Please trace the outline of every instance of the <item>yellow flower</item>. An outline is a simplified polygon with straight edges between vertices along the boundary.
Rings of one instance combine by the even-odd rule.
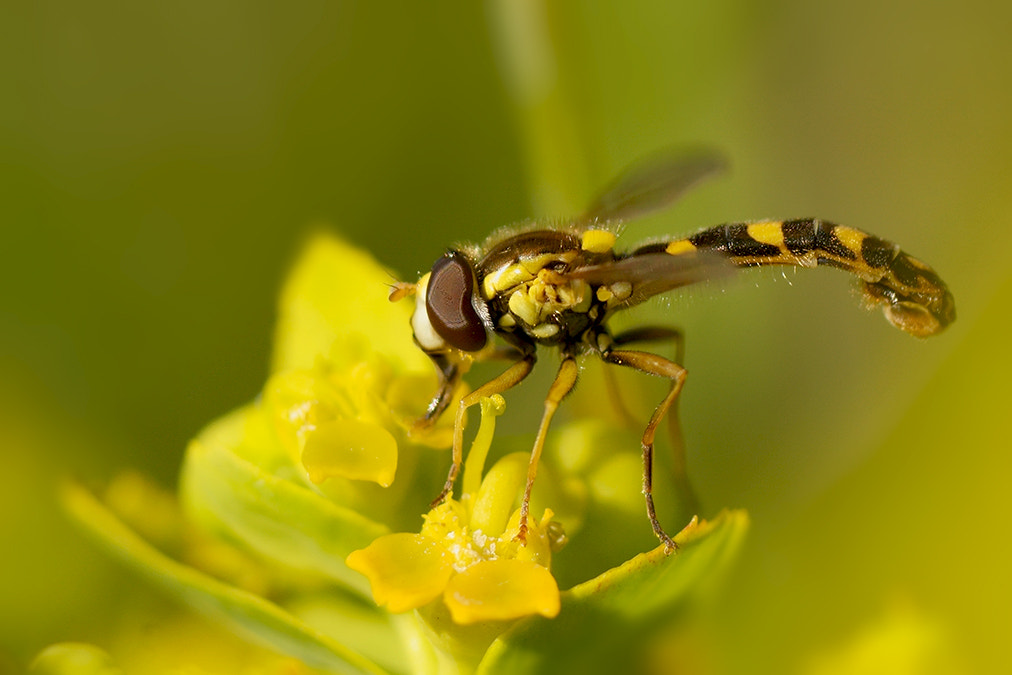
[[[549,571],[552,551],[565,541],[548,508],[541,519],[530,522],[525,545],[519,541],[519,509],[512,509],[525,475],[526,456],[516,452],[501,459],[473,492],[466,492],[459,502],[451,497],[429,511],[419,534],[399,533],[382,536],[367,547],[348,555],[347,565],[368,577],[376,602],[396,613],[418,608],[440,599],[456,624],[511,620],[534,614],[551,618],[558,614],[560,607],[559,587]],[[464,490],[473,485],[483,466],[493,434],[495,417],[503,412],[504,402],[500,395],[481,401],[482,422],[465,467]]]
[[[282,442],[295,461],[299,462],[314,485],[322,485],[328,478],[337,477],[374,482],[384,487],[391,486],[396,472],[398,455],[396,438],[376,418],[381,416],[377,410],[382,399],[374,389],[363,386],[353,387],[342,381],[342,375],[353,379],[367,369],[359,365],[347,374],[322,369],[289,371],[277,374],[268,381],[264,394],[265,403],[269,409]]]
[[[412,427],[437,385],[432,365],[411,340],[408,307],[386,301],[388,274],[364,254],[330,237],[314,239],[284,288],[272,373],[258,399],[210,424],[189,446],[181,475],[178,503],[135,480],[117,481],[104,504],[84,488],[70,486],[64,493],[65,507],[86,530],[145,577],[215,619],[304,666],[331,672],[394,673],[431,672],[557,672],[561,669],[618,669],[660,615],[666,617],[734,554],[747,522],[743,513],[727,513],[708,523],[693,524],[678,535],[679,553],[670,557],[661,547],[625,560],[654,541],[643,521],[637,485],[635,438],[603,419],[560,427],[546,446],[524,544],[520,543],[518,502],[527,478],[529,438],[515,437],[521,452],[506,453],[485,472],[497,417],[505,405],[500,397],[483,400],[480,426],[463,468],[459,500],[450,498],[418,518],[446,475],[452,415],[421,433]]]

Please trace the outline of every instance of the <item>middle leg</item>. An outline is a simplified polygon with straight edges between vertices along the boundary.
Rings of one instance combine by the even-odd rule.
[[[667,424],[670,447],[671,472],[680,501],[680,515],[684,515],[687,519],[699,512],[699,500],[689,479],[684,438],[681,423],[678,400],[676,398],[667,413]],[[685,338],[682,330],[666,326],[644,326],[625,331],[612,337],[612,344],[619,346],[645,342],[671,342],[674,347],[674,362],[681,365],[685,363]],[[624,416],[629,416],[627,411]]]
[[[544,411],[529,461],[526,485],[521,503],[518,533],[516,538],[520,541],[526,543],[527,526],[531,493],[536,476],[538,465],[550,423],[562,399],[574,388],[578,373],[578,368],[574,356],[566,355],[563,359],[555,379],[552,384],[546,397]]]
[[[671,381],[671,386],[668,393],[656,407],[644,431],[641,442],[643,466],[643,479],[642,488],[646,503],[648,517],[654,533],[669,552],[674,551],[677,547],[674,541],[664,530],[658,520],[652,494],[653,488],[653,452],[656,430],[660,422],[676,400],[684,383],[687,372],[682,366],[661,356],[641,351],[612,349],[603,352],[602,357],[605,361],[618,365],[626,366],[647,374],[663,377]]]
[[[517,385],[531,373],[536,360],[535,352],[530,352],[525,355],[497,377],[463,397],[458,404],[454,424],[451,466],[443,488],[440,493],[432,503],[432,508],[442,503],[451,492],[463,461],[463,438],[465,413],[468,408],[480,402],[482,398],[501,393]]]

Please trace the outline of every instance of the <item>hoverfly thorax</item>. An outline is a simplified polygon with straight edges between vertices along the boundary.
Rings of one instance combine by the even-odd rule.
[[[415,312],[411,322],[416,341],[427,352],[439,352],[451,348],[470,353],[481,351],[488,344],[487,311],[483,299],[476,293],[477,283],[474,269],[469,260],[459,251],[450,250],[436,261],[430,272],[418,282]]]

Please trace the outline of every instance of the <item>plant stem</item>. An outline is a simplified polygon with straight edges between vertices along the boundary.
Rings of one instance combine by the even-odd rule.
[[[581,140],[572,103],[563,86],[559,63],[550,34],[549,12],[544,0],[489,0],[489,16],[493,40],[507,92],[514,105],[528,172],[529,190],[534,211],[537,215],[570,216],[577,214],[589,197],[587,149]]]

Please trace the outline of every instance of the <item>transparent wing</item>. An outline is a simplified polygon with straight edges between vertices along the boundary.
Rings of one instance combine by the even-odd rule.
[[[567,277],[583,280],[595,286],[609,286],[613,284],[628,283],[631,287],[631,295],[622,303],[630,307],[649,298],[676,288],[704,281],[726,278],[737,269],[724,255],[710,251],[687,251],[672,255],[662,251],[637,254],[615,261],[581,267],[566,273]]]
[[[599,221],[628,221],[664,209],[697,183],[726,169],[727,163],[723,156],[711,150],[669,151],[652,156],[634,165],[621,174],[602,193],[577,221],[584,223]]]

